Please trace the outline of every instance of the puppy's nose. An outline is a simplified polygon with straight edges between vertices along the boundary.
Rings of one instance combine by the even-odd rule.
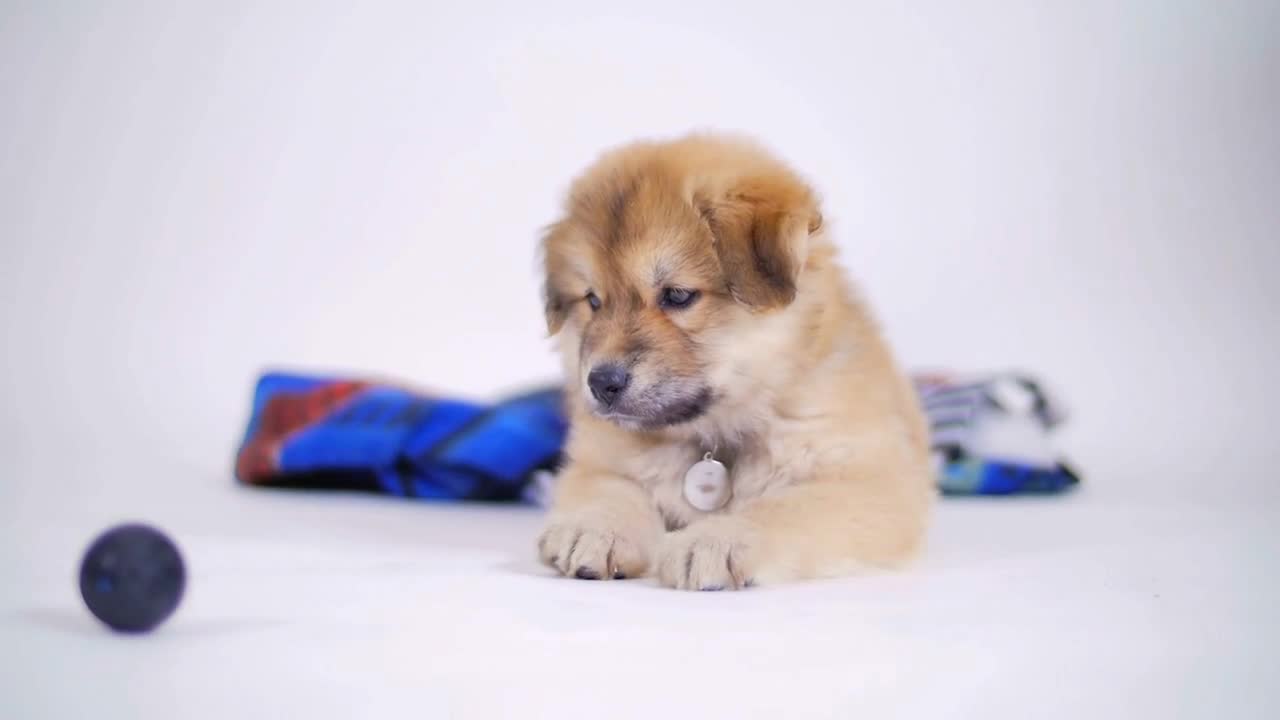
[[[630,380],[630,375],[624,367],[612,363],[600,365],[592,369],[588,375],[587,382],[593,396],[601,403],[606,406],[611,406],[627,387]]]

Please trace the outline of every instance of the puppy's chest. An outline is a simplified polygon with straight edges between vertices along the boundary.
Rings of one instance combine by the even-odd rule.
[[[673,445],[644,452],[630,462],[629,475],[646,488],[669,529],[678,529],[705,515],[731,511],[770,490],[790,484],[804,477],[812,466],[803,447],[788,453],[789,443],[776,441],[753,443],[742,448],[712,453],[714,460],[723,464],[726,470],[727,498],[721,506],[708,510],[699,510],[697,498],[690,498],[690,492],[696,492],[697,482],[685,482],[690,470],[707,456],[708,451],[695,445]]]

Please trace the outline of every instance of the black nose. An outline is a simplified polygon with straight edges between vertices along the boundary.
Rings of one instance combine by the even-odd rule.
[[[630,375],[624,367],[613,364],[603,364],[592,369],[587,378],[588,385],[594,397],[605,406],[611,406],[623,392],[629,383]]]

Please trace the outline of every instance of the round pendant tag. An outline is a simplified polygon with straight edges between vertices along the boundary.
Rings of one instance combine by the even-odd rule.
[[[684,484],[684,495],[689,504],[701,511],[707,512],[715,510],[725,505],[729,499],[730,491],[727,468],[721,463],[708,457],[694,464],[686,473]]]

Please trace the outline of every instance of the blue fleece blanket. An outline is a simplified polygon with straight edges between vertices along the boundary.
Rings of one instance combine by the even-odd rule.
[[[379,382],[270,372],[259,378],[245,435],[235,461],[239,481],[256,486],[371,490],[403,497],[449,500],[540,502],[559,462],[568,427],[558,386],[486,403],[434,396]],[[1060,411],[1034,379],[1018,375],[1001,375],[965,380],[939,375],[919,375],[913,378],[932,425],[939,488],[946,494],[993,495],[1060,492],[1078,484],[1078,476],[1052,451],[1049,432],[1063,420]]]

